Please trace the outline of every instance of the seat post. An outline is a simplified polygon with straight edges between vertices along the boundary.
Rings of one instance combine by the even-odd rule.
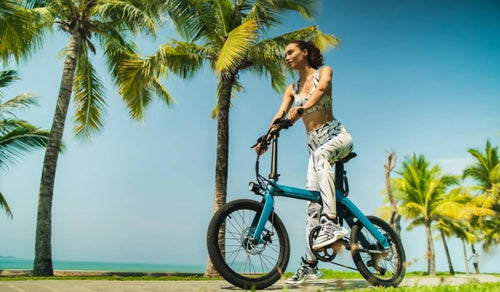
[[[344,177],[344,163],[340,161],[337,161],[335,164],[335,189],[338,190],[344,191],[343,185]]]

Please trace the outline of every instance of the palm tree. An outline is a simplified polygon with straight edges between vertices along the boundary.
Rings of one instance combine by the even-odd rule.
[[[218,77],[217,92],[217,103],[211,117],[218,119],[214,201],[214,212],[226,202],[229,131],[229,112],[231,95],[243,87],[238,80],[239,73],[246,70],[260,75],[269,74],[271,78],[271,86],[278,91],[284,90],[286,66],[283,56],[283,49],[290,41],[298,39],[311,39],[322,49],[338,45],[340,41],[333,36],[322,33],[315,25],[273,38],[265,39],[264,32],[279,23],[279,14],[287,10],[296,11],[306,18],[311,18],[317,1],[309,0],[304,1],[290,0],[262,0],[258,1],[242,0],[174,0],[166,2],[166,8],[183,41],[174,40],[161,46],[153,56],[128,60],[121,68],[120,92],[131,105],[139,103],[147,106],[151,91],[157,91],[156,86],[158,78],[168,71],[186,78],[193,76],[206,62]],[[205,275],[212,276],[217,274],[209,261]],[[143,111],[135,112],[136,118],[142,117]]]
[[[490,207],[494,212],[500,212],[500,197],[499,193],[500,187],[500,167],[498,151],[498,146],[493,147],[488,139],[483,153],[476,149],[470,149],[466,150],[476,159],[475,163],[465,169],[463,173],[463,178],[472,178],[478,184],[475,189],[486,207]],[[499,216],[494,216],[481,220],[477,218],[471,219],[478,225],[483,232],[482,241],[483,239],[483,249],[487,251],[491,246],[500,244],[500,220]]]
[[[484,153],[477,149],[468,149],[467,151],[475,158],[476,162],[472,165],[466,168],[463,173],[463,177],[464,179],[469,177],[475,180],[483,193],[488,193],[494,195],[492,192],[495,188],[500,182],[499,170],[498,167],[499,163],[498,146],[494,147],[491,146],[491,142],[487,140]]]
[[[51,243],[51,219],[52,202],[58,154],[62,139],[69,103],[74,89],[74,101],[78,105],[74,119],[76,136],[88,138],[102,127],[102,113],[105,106],[105,97],[103,91],[103,86],[91,62],[91,55],[96,53],[98,48],[102,49],[107,61],[109,70],[112,76],[117,76],[117,65],[124,59],[126,54],[134,53],[134,46],[126,37],[128,32],[155,32],[155,22],[159,14],[156,6],[159,1],[118,0],[101,1],[97,0],[26,0],[23,5],[30,15],[30,19],[34,22],[32,35],[43,36],[55,26],[59,28],[68,38],[58,99],[45,155],[40,186],[36,231],[35,256],[33,275],[49,276],[53,275]],[[31,42],[25,43],[28,51],[37,45],[42,45],[43,37],[37,42]]]
[[[403,165],[401,170],[397,172],[401,177],[393,180],[395,195],[401,203],[400,207],[404,216],[413,220],[410,224],[407,229],[410,230],[416,226],[423,225],[426,231],[427,246],[426,257],[428,260],[428,273],[435,276],[435,254],[431,229],[431,226],[438,216],[443,204],[443,195],[447,187],[457,183],[457,179],[452,176],[443,175],[438,165],[434,165],[431,169],[423,154],[417,157],[414,153],[411,158],[406,158],[402,163]]]
[[[442,196],[442,200],[440,204],[436,209],[436,228],[439,230],[441,238],[443,242],[448,262],[450,274],[454,275],[454,271],[447,243],[446,238],[457,234],[459,238],[466,239],[470,242],[475,238],[476,238],[470,230],[471,226],[468,222],[474,217],[481,218],[494,215],[494,212],[489,208],[483,206],[483,203],[473,197],[469,192],[468,188],[464,187],[457,187]]]
[[[32,95],[26,94],[19,95],[2,103],[3,95],[1,90],[0,91],[0,169],[5,169],[8,163],[16,161],[19,158],[26,152],[34,149],[46,147],[49,135],[48,131],[39,129],[25,121],[17,119],[14,110],[26,108],[30,105],[34,104],[36,98]],[[0,89],[4,88],[15,80],[19,79],[16,71],[11,70],[0,71]],[[2,193],[0,191],[0,208],[3,208],[7,214],[12,218],[12,213],[8,204]]]
[[[466,248],[466,243],[473,244],[479,241],[481,237],[481,229],[479,225],[482,220],[490,216],[494,216],[495,212],[492,210],[487,202],[489,199],[485,196],[474,196],[471,187],[461,186],[452,190],[446,196],[450,199],[457,201],[461,203],[458,219],[457,221],[447,217],[445,212],[443,217],[445,225],[445,230],[450,235],[456,236],[461,239],[465,265],[467,274],[469,273],[468,268]]]
[[[398,212],[397,207],[397,201],[394,197],[392,193],[392,189],[390,177],[390,173],[395,166],[397,155],[394,151],[388,154],[387,163],[384,165],[385,175],[386,188],[388,199],[391,205],[391,213],[389,223],[399,236],[401,236],[401,223],[400,225],[401,216]]]

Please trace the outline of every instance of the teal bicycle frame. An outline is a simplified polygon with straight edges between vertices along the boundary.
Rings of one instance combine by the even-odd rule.
[[[279,174],[277,174],[277,144],[279,134],[275,133],[272,138],[272,156],[271,173],[263,194],[263,200],[264,206],[259,218],[258,213],[251,225],[255,228],[252,237],[259,243],[265,242],[261,235],[265,228],[266,223],[274,210],[274,197],[279,196],[321,203],[321,196],[319,192],[313,191],[277,184]],[[366,227],[369,232],[373,235],[383,248],[390,248],[389,242],[352,201],[347,198],[348,190],[347,178],[345,174],[343,162],[339,161],[336,165],[335,175],[337,211],[340,224],[344,219],[350,227],[357,223],[361,224]]]

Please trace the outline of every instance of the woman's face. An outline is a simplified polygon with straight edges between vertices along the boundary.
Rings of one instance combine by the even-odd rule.
[[[285,57],[287,65],[292,69],[297,69],[304,66],[307,61],[307,53],[308,53],[307,49],[301,50],[299,46],[295,43],[291,43],[286,46],[285,51]]]

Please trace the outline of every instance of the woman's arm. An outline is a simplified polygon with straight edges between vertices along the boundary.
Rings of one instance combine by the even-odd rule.
[[[290,109],[289,118],[293,121],[297,121],[300,117],[297,111],[301,108],[305,110],[317,104],[328,89],[331,88],[332,70],[330,66],[325,66],[319,70],[319,81],[317,86],[307,101],[303,106]]]
[[[317,104],[328,88],[331,87],[332,75],[332,68],[329,66],[325,66],[319,70],[319,82],[316,88],[311,95],[307,102],[302,106],[305,110]]]
[[[329,66],[325,66],[319,70],[319,80],[318,85],[309,98],[309,100],[302,106],[305,110],[313,106],[318,103],[321,98],[328,88],[331,87],[332,79],[332,68]]]

